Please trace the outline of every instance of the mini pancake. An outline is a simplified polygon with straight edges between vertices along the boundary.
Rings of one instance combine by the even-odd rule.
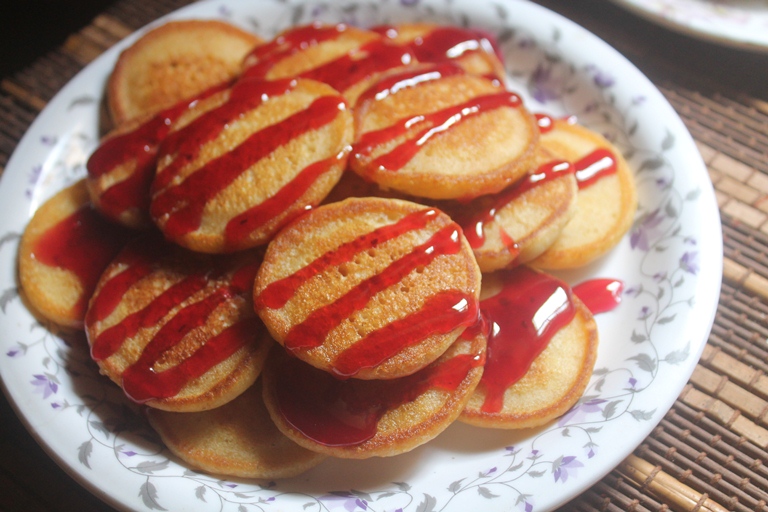
[[[355,142],[350,160],[351,169],[385,189],[391,189],[414,196],[432,199],[468,199],[498,192],[524,176],[534,163],[539,134],[535,118],[525,109],[519,96],[500,87],[490,80],[467,73],[451,63],[414,66],[406,70],[385,75],[359,98],[355,111]]]
[[[598,337],[596,324],[591,313],[565,283],[525,266],[484,276],[482,310],[494,327],[488,341],[488,353],[483,378],[462,413],[460,420],[477,426],[510,429],[530,428],[545,424],[567,412],[581,397],[591,377],[597,353]],[[542,316],[548,319],[547,325],[539,325]]]
[[[558,119],[552,121],[551,128],[542,130],[541,144],[555,156],[570,161],[574,167],[579,188],[576,207],[573,216],[552,246],[530,263],[534,266],[544,269],[559,269],[581,267],[605,254],[617,244],[631,227],[637,207],[637,195],[632,171],[618,149],[597,133],[577,124]]]
[[[353,198],[316,208],[282,230],[269,245],[255,282],[254,303],[258,313],[277,342],[303,361],[343,378],[390,379],[411,374],[437,359],[477,317],[477,302],[481,275],[471,251],[458,226],[446,215],[438,210],[402,200],[374,198]]]
[[[485,273],[528,262],[539,256],[556,241],[572,216],[576,206],[577,186],[572,166],[567,161],[552,159],[545,150],[540,150],[539,164],[534,171],[498,194],[478,198],[468,203],[457,202],[444,206],[444,210],[460,224],[473,250],[481,271]]]
[[[365,180],[355,173],[346,172],[332,192],[326,198],[326,203],[339,201],[349,197],[364,197],[368,196],[398,198],[436,207],[444,211],[461,226],[482,272],[491,272],[506,267],[527,263],[541,254],[555,242],[575,210],[577,187],[573,167],[566,161],[552,159],[546,151],[540,148],[539,165],[528,175],[497,194],[483,196],[467,202],[452,200],[438,201],[412,197],[390,190],[384,191],[374,183]]]
[[[478,331],[471,339],[460,338],[436,362],[409,376],[392,380],[340,380],[293,357],[278,347],[273,350],[264,373],[264,401],[275,424],[289,438],[308,449],[336,457],[355,459],[392,456],[406,452],[434,438],[456,419],[481,377],[485,352],[485,336]]]
[[[380,74],[388,70],[409,65],[415,60],[408,46],[396,44],[377,33],[343,24],[329,25],[317,23],[290,28],[263,45],[258,46],[245,58],[243,76],[263,78],[269,80],[297,77],[310,78],[330,85],[344,95],[350,105],[354,105],[358,96],[373,83]]]
[[[253,384],[260,372],[272,341],[254,311],[250,297],[254,277],[260,258],[250,251],[229,257],[196,254],[173,245],[153,234],[131,241],[107,268],[99,281],[86,314],[85,327],[93,358],[103,374],[122,387],[127,396],[137,402],[163,410],[182,412],[209,410],[230,401]]]
[[[258,36],[221,21],[211,20],[182,20],[168,22],[146,33],[121,53],[108,81],[107,88],[108,108],[114,125],[118,126],[129,120],[154,114],[184,99],[193,97],[212,86],[230,81],[240,74],[244,57],[262,41]]]
[[[423,63],[437,63],[449,61],[454,62],[469,73],[499,80],[503,83],[505,75],[504,66],[494,42],[489,34],[476,30],[453,26],[449,26],[426,23],[404,23],[395,25],[375,26],[372,30],[382,34],[399,44],[406,45],[412,50],[417,61]]]
[[[130,233],[101,216],[91,205],[85,180],[81,180],[57,193],[39,207],[26,227],[21,239],[18,255],[18,268],[21,293],[34,313],[60,326],[72,328],[82,328],[88,301],[102,272],[128,239]]]
[[[265,81],[257,79],[242,79],[231,88],[198,102],[179,118],[159,148],[157,173],[152,184],[150,214],[167,239],[192,250],[209,253],[230,252],[266,244],[280,227],[309,207],[319,204],[339,179],[345,167],[352,134],[352,118],[343,98],[328,85],[308,79]]]
[[[153,226],[149,211],[151,184],[155,176],[158,148],[171,129],[171,124],[187,111],[192,102],[202,100],[224,89],[226,86],[214,86],[197,95],[191,100],[184,100],[155,114],[132,119],[120,125],[101,140],[99,146],[89,158],[87,162],[87,182],[92,202],[103,214],[116,222],[134,229],[143,229]]]
[[[272,479],[293,477],[319,464],[326,456],[302,448],[281,433],[270,418],[263,401],[260,380],[239,396],[221,407],[202,412],[184,413],[170,412],[149,408],[146,413],[150,423],[170,451],[191,467],[212,474],[248,478]]]

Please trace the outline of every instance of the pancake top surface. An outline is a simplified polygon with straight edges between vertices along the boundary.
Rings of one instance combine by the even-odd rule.
[[[19,279],[22,294],[36,314],[61,326],[73,328],[82,328],[88,302],[102,272],[129,237],[130,233],[101,216],[91,205],[85,180],[81,180],[55,194],[38,208],[23,233],[18,252]]]
[[[257,255],[245,253],[230,257],[214,257],[192,253],[151,236],[134,239],[108,266],[97,285],[86,315],[85,325],[92,356],[104,374],[123,387],[127,395],[135,401],[165,410],[180,411],[196,411],[209,409],[227,402],[249,387],[259,374],[271,341],[252,307],[250,296],[253,279],[260,259]]]
[[[471,251],[458,226],[440,211],[410,202],[395,199],[358,198],[325,205],[311,211],[281,231],[270,244],[256,279],[254,298],[257,310],[276,340],[302,359],[317,367],[340,375],[361,378],[392,378],[409,374],[435,360],[477,316],[476,303],[479,291],[480,273]]]
[[[485,357],[485,336],[480,332],[469,338],[461,337],[436,361],[412,375],[392,380],[340,380],[326,372],[312,367],[278,349],[272,352],[264,377],[264,399],[271,416],[280,430],[297,443],[309,449],[337,457],[361,459],[376,456],[391,456],[406,452],[434,438],[457,418],[480,378]]]
[[[282,225],[308,207],[319,203],[338,181],[345,166],[352,134],[351,115],[343,98],[331,86],[307,79],[267,81],[250,78],[239,81],[231,88],[198,102],[178,119],[158,150],[158,169],[152,185],[150,214],[167,238],[192,250],[211,253],[228,252],[265,244]]]
[[[579,188],[574,214],[554,244],[532,262],[534,266],[546,269],[569,268],[582,266],[603,255],[615,246],[631,227],[637,207],[637,193],[631,169],[618,148],[599,134],[583,126],[562,120],[555,120],[549,129],[543,131],[540,144],[555,156],[569,161],[574,167]]]
[[[146,33],[121,54],[107,84],[108,105],[114,125],[119,125],[131,119],[155,113],[174,104],[179,101],[193,96],[214,85],[231,80],[239,75],[245,55],[262,41],[258,36],[221,21],[211,20],[182,20],[168,22]]]
[[[480,31],[454,26],[448,26],[429,23],[402,23],[400,24],[374,27],[373,30],[400,44],[407,45],[412,51],[416,60],[423,63],[437,63],[449,61],[455,63],[471,74],[498,79],[503,83],[505,72],[499,49],[491,36]]]
[[[566,284],[560,280],[525,266],[488,275],[484,283],[481,305],[484,315],[494,325],[488,340],[488,355],[482,380],[461,416],[463,421],[480,426],[496,428],[527,428],[541,425],[565,413],[581,397],[591,376],[597,353],[597,328],[592,314]]]
[[[328,84],[343,94],[350,104],[354,105],[359,95],[383,72],[411,64],[415,60],[407,45],[399,45],[375,32],[343,24],[325,25],[320,23],[294,27],[283,32],[270,41],[255,48],[244,61],[244,75],[273,80],[277,79],[299,77],[313,79]]]
[[[355,140],[350,165],[355,172],[387,189],[392,189],[414,196],[435,199],[465,199],[500,191],[527,173],[533,165],[539,134],[534,118],[525,108],[517,95],[500,87],[491,80],[468,74],[451,63],[421,65],[384,75],[359,98],[355,111]]]
[[[251,478],[288,478],[299,474],[320,463],[326,456],[300,447],[281,433],[270,418],[263,401],[260,380],[239,396],[226,404],[211,410],[192,413],[176,413],[151,408],[147,410],[148,419],[167,447],[176,455],[193,467],[213,474]]]

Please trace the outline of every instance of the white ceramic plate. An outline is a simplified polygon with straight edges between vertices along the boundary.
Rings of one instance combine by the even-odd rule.
[[[764,0],[614,0],[614,2],[652,21],[683,33],[720,44],[756,51],[768,52],[768,3]]]
[[[532,3],[520,1],[502,3],[489,0],[365,0],[334,3],[290,0],[213,0],[191,5],[170,17],[221,18],[253,30],[266,38],[291,25],[316,19],[364,25],[419,20],[471,25],[495,33],[506,57],[512,87],[523,95],[532,110],[557,115],[575,114],[581,122],[607,135],[625,152],[636,172],[641,207],[631,233],[607,258],[564,277],[574,283],[590,277],[614,277],[626,282],[625,300],[616,311],[598,316],[601,343],[595,374],[583,399],[561,420],[544,428],[520,432],[496,431],[455,424],[435,440],[407,454],[393,458],[358,461],[329,460],[299,478],[270,482],[225,480],[191,471],[163,450],[138,411],[109,380],[98,375],[81,337],[67,338],[34,320],[18,297],[15,269],[18,239],[35,208],[51,194],[84,174],[84,162],[97,143],[98,112],[105,81],[119,51],[137,36],[133,36],[92,63],[58,94],[27,132],[7,166],[0,187],[4,215],[0,219],[0,369],[6,393],[32,434],[75,479],[117,508],[133,510],[246,510],[319,511],[331,510],[422,511],[479,509],[486,511],[551,509],[572,499],[610,471],[643,440],[671,406],[690,376],[709,334],[719,294],[722,254],[718,211],[707,173],[688,131],[658,90],[619,54],[581,27]]]

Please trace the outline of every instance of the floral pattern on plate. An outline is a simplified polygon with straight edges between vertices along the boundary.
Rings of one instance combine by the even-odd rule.
[[[15,260],[19,237],[35,208],[55,191],[84,175],[84,163],[98,141],[98,111],[103,85],[119,50],[131,42],[131,37],[92,63],[61,91],[31,127],[7,166],[0,188],[0,199],[12,207],[0,222],[0,369],[5,390],[30,430],[55,459],[81,483],[118,508],[129,510],[171,510],[456,511],[478,506],[487,511],[551,509],[578,495],[630,453],[662,418],[686,382],[707,339],[718,297],[722,259],[718,212],[707,174],[689,133],[657,89],[619,54],[573,23],[534,4],[521,1],[502,3],[485,0],[410,0],[321,2],[289,0],[210,0],[182,9],[170,17],[212,17],[228,20],[269,38],[286,27],[315,20],[362,25],[426,20],[481,28],[494,34],[507,62],[510,86],[522,95],[531,110],[558,116],[572,116],[611,139],[622,149],[635,171],[641,201],[636,221],[628,237],[608,256],[586,268],[562,274],[572,284],[593,276],[622,279],[627,285],[622,305],[615,311],[598,317],[601,344],[593,379],[579,403],[558,421],[538,429],[517,432],[486,430],[457,423],[429,444],[395,458],[358,461],[329,460],[300,477],[273,482],[224,479],[190,470],[167,452],[135,406],[91,362],[84,336],[39,323],[26,309],[17,290]]]

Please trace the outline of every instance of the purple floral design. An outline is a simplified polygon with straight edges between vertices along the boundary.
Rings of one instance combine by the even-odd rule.
[[[630,236],[630,246],[634,249],[638,249],[642,251],[649,251],[653,242],[663,233],[665,216],[660,208],[654,210],[649,213],[643,215],[635,224],[632,229]]]
[[[336,492],[320,497],[320,501],[322,502],[331,509],[342,508],[348,512],[353,512],[363,510],[368,510],[368,501],[351,492],[345,491],[341,492]]]
[[[52,395],[57,393],[59,388],[59,383],[56,378],[49,374],[36,374],[30,382],[33,385],[35,393],[42,394],[43,399],[47,399]]]
[[[565,426],[570,424],[587,422],[586,421],[595,415],[601,415],[603,411],[603,407],[607,400],[600,398],[593,397],[585,399],[583,398],[575,406],[558,420],[558,426]]]
[[[584,464],[581,463],[576,456],[564,456],[553,462],[553,471],[554,481],[565,483],[570,476],[576,476],[576,472],[579,468],[583,468]]]
[[[562,84],[560,80],[556,79],[551,66],[541,63],[537,67],[533,73],[530,82],[530,91],[534,99],[540,103],[545,104],[551,101],[559,99],[561,95]]]
[[[588,65],[586,71],[592,74],[593,83],[599,88],[602,89],[606,89],[611,87],[615,85],[615,81],[614,77],[604,70],[601,69],[594,65]]]
[[[698,274],[699,268],[699,260],[698,262],[699,253],[696,251],[689,251],[684,253],[680,260],[680,266],[684,271],[694,275]]]
[[[16,346],[12,346],[6,353],[6,356],[13,358],[19,357],[23,355],[24,355],[25,351],[23,347],[20,345],[14,345]]]

